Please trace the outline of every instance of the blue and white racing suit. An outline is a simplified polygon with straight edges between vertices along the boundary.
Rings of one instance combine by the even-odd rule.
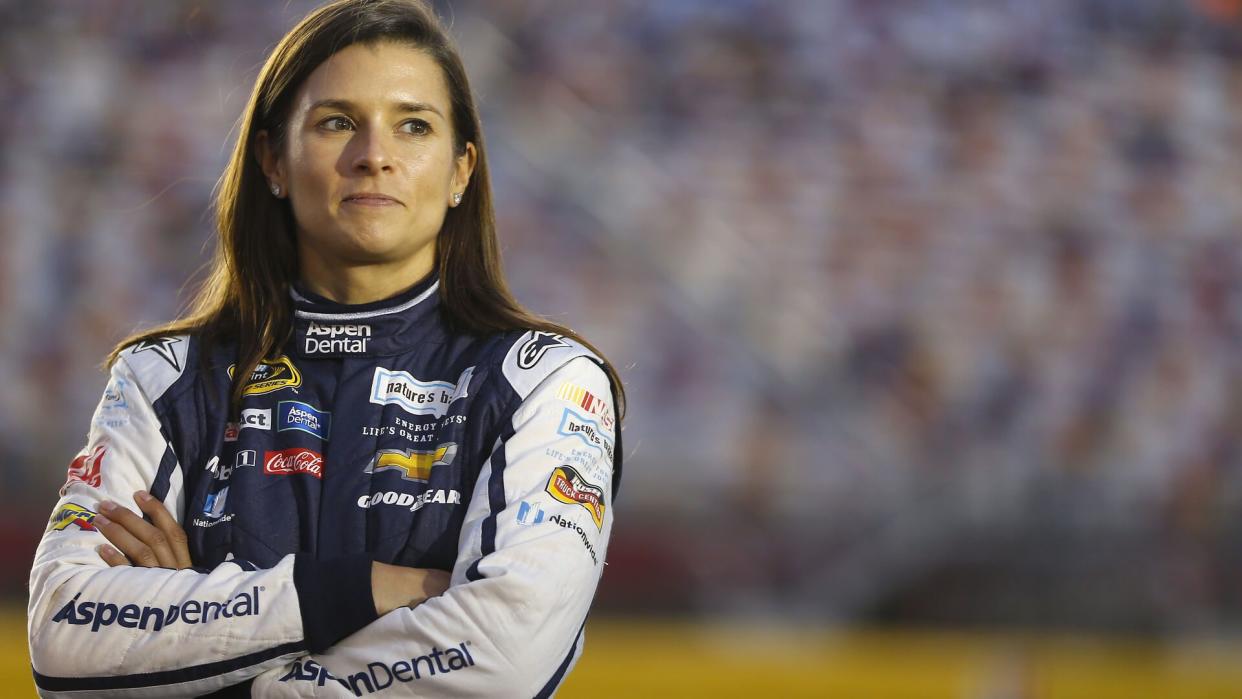
[[[348,307],[295,291],[295,329],[281,356],[268,358],[247,378],[239,414],[228,409],[235,348],[223,343],[206,352],[195,336],[169,337],[137,344],[122,352],[37,552],[31,575],[29,638],[36,683],[42,696],[196,696],[220,690],[264,696],[535,696],[553,693],[582,652],[583,626],[603,569],[613,517],[612,498],[619,482],[621,452],[613,388],[597,357],[572,339],[535,330],[480,337],[454,333],[442,319],[435,275],[395,299]],[[92,525],[101,499],[134,508],[132,494],[142,488],[162,501],[188,534],[193,570],[106,566],[95,549],[106,540]],[[451,571],[451,586],[444,595],[376,617],[370,587],[371,561]]]

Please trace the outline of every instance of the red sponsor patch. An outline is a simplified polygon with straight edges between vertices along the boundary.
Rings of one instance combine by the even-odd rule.
[[[291,448],[279,451],[266,451],[264,459],[264,473],[274,475],[282,475],[308,473],[319,479],[322,479],[323,464],[323,456],[315,451],[301,448]]]
[[[235,422],[226,423],[223,439],[224,442],[234,442],[238,439],[240,428],[239,423]]]
[[[606,430],[613,431],[615,422],[611,406],[605,401],[597,397],[584,387],[570,383],[564,383],[558,390],[557,396],[562,399],[578,406],[592,415],[599,418],[601,426]]]
[[[100,444],[89,452],[85,451],[77,456],[71,463],[68,468],[67,480],[61,491],[62,495],[72,482],[81,482],[89,486],[98,488],[101,484],[101,470],[102,462],[106,452],[106,445]]]

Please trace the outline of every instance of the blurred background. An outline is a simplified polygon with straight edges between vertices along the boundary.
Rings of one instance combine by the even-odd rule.
[[[858,697],[1242,697],[1242,147],[1242,0],[442,0],[436,4],[458,38],[483,110],[508,272],[521,300],[597,342],[627,380],[626,467],[607,570],[591,623],[587,653],[564,696],[771,694]],[[228,0],[0,0],[0,387],[0,675],[29,688],[23,629],[26,578],[34,549],[106,380],[99,363],[120,337],[176,316],[211,248],[211,192],[235,135],[234,125],[268,49],[317,2]]]

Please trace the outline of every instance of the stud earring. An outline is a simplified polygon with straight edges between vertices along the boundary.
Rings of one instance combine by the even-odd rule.
[[[463,198],[463,194],[459,192],[453,194],[453,202],[455,206],[460,204]]]
[[[281,189],[280,185],[275,183],[271,183],[270,187],[271,191],[274,196],[279,197],[281,193]]]

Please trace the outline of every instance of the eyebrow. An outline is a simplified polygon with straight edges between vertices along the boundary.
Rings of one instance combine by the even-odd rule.
[[[431,112],[443,118],[443,114],[437,108],[430,104],[421,102],[402,101],[395,104],[396,111],[404,113]],[[341,99],[327,99],[314,102],[310,108],[311,112],[318,109],[335,109],[343,111],[355,110],[357,106],[352,101]]]

